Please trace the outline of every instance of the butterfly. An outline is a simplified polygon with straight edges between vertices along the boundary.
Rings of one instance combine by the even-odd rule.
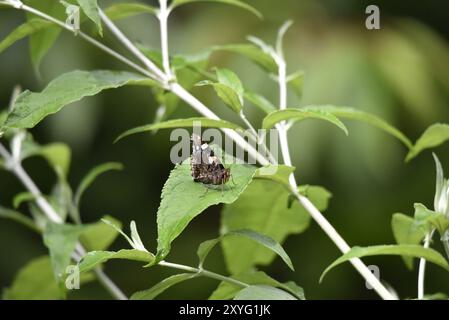
[[[225,168],[208,144],[203,142],[200,136],[194,133],[191,138],[192,142],[191,169],[193,180],[196,182],[200,182],[204,184],[219,185],[223,185],[228,182],[231,176],[230,168]]]

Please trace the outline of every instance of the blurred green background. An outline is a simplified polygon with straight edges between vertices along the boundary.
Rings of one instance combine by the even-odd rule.
[[[175,10],[169,24],[171,52],[194,53],[210,45],[244,42],[247,35],[255,35],[273,43],[277,28],[286,20],[291,18],[295,22],[286,37],[286,54],[290,73],[300,69],[306,72],[303,97],[299,100],[293,93],[289,98],[289,105],[328,104],[351,106],[382,116],[414,140],[433,122],[449,122],[449,14],[445,0],[411,1],[304,0],[247,0],[264,14],[265,20],[261,21],[238,8],[215,4],[196,4]],[[434,188],[434,164],[429,152],[424,153],[410,163],[404,164],[406,150],[400,143],[382,132],[362,124],[348,123],[350,134],[348,138],[332,127],[315,122],[306,122],[290,130],[290,145],[299,183],[324,185],[334,194],[325,216],[351,245],[394,244],[390,223],[391,215],[397,211],[412,215],[414,202],[421,202],[432,208]],[[147,248],[156,249],[156,215],[162,187],[172,167],[169,157],[171,145],[168,131],[134,136],[116,144],[112,143],[119,133],[129,128],[153,121],[157,105],[149,89],[137,87],[127,87],[85,99],[48,118],[31,131],[40,143],[59,141],[68,143],[73,151],[70,180],[74,187],[91,167],[106,161],[121,161],[125,166],[124,172],[106,174],[86,193],[81,210],[84,221],[95,221],[107,213],[127,224],[134,218]],[[312,224],[305,233],[287,238],[285,247],[296,267],[296,272],[290,272],[278,259],[270,266],[261,268],[280,281],[293,280],[304,287],[308,299],[374,299],[376,295],[349,264],[336,268],[320,285],[317,279],[326,266],[339,256],[339,251],[316,224]],[[6,108],[14,85],[19,84],[24,88],[39,91],[57,75],[75,69],[127,69],[123,65],[69,33],[64,33],[45,58],[37,77],[30,62],[27,41],[21,41],[0,55],[0,104]],[[13,222],[0,220],[0,288],[9,286],[17,270],[32,258],[47,253],[40,238]],[[168,261],[192,265],[197,263],[196,248],[199,243],[218,235],[220,207],[212,207],[198,217],[174,243]],[[106,271],[127,294],[149,287],[174,272],[160,267],[143,270],[137,263],[114,261],[107,264]],[[233,69],[251,90],[261,92],[274,101],[278,99],[274,82],[248,60],[232,54],[213,54],[211,64]],[[381,278],[391,284],[402,298],[416,296],[417,271],[409,272],[399,257],[372,257],[365,261],[380,266]],[[142,15],[117,22],[131,38],[157,48],[159,40],[157,23],[154,17]],[[166,299],[205,299],[219,283],[209,279],[195,279],[174,287],[159,296]],[[26,161],[25,166],[43,191],[48,192],[55,178],[45,161],[37,158]],[[441,269],[429,264],[426,283],[426,293],[449,292],[449,276]],[[2,171],[0,175],[0,205],[11,206],[12,197],[23,188],[13,175]],[[24,20],[24,13],[9,9],[0,11],[0,40]],[[209,90],[198,88],[193,92],[221,116],[237,121]],[[381,31],[365,29],[365,8],[370,4],[378,4],[381,12]],[[110,298],[98,283],[89,283],[69,298]],[[206,268],[222,273],[227,273],[219,248],[210,255]],[[444,146],[435,150],[449,173],[449,148]],[[185,117],[197,115],[187,106],[182,104],[172,117]],[[248,117],[258,125],[263,117],[258,110],[247,108]],[[103,40],[118,49],[118,43],[107,32]],[[115,249],[127,247],[127,243],[120,238],[112,245]],[[98,1],[104,7],[114,1]]]

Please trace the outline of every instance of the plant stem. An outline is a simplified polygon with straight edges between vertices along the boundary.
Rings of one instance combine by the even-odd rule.
[[[418,279],[418,294],[417,298],[419,299],[423,299],[424,297],[424,285],[425,279],[426,259],[424,258],[420,258],[419,264]],[[432,236],[433,236],[434,230],[433,230],[427,234],[424,240],[423,248],[429,248]]]
[[[35,199],[36,203],[45,215],[53,222],[59,224],[65,223],[44,197],[39,189],[31,178],[23,168],[21,163],[14,163],[14,159],[5,147],[0,142],[0,154],[4,159],[9,170],[13,172]],[[95,271],[100,282],[116,299],[123,300],[127,299],[123,293],[107,275],[100,269],[96,267]],[[86,252],[79,242],[77,246],[80,253]]]
[[[160,81],[164,83],[168,80],[166,75],[149,59],[132,43],[104,13],[100,8],[99,13],[102,20],[105,24],[124,46],[140,60],[151,72],[155,74]]]
[[[86,34],[81,31],[76,31],[72,28],[63,22],[34,8],[28,6],[24,4],[19,8],[17,9],[26,11],[53,23],[61,27],[66,30],[78,35],[83,39],[88,42],[127,65],[154,80],[158,80],[155,75],[151,73],[147,70],[136,64],[122,55],[108,47]],[[14,7],[12,4],[4,1],[0,1],[1,4],[4,4],[9,6]]]
[[[158,265],[176,269],[185,271],[193,273],[198,273],[198,275],[207,277],[215,279],[220,281],[224,281],[244,288],[249,286],[250,285],[235,279],[218,274],[207,270],[203,269],[196,268],[184,265],[172,263],[164,261],[160,261]]]
[[[319,210],[315,207],[309,199],[299,194],[296,180],[294,174],[292,173],[289,179],[292,190],[298,200],[306,210],[335,244],[343,254],[347,253],[351,249],[345,241]],[[350,260],[350,262],[362,276],[381,297],[386,300],[395,300],[395,298],[381,283],[372,273],[360,258],[354,258]],[[287,91],[286,64],[282,52],[278,52],[275,59],[278,65],[279,99],[280,110],[286,109],[287,105]],[[289,166],[293,166],[292,165],[288,143],[288,139],[286,127],[284,123],[282,123],[277,126],[284,163]]]
[[[157,16],[159,20],[160,30],[160,37],[162,56],[164,72],[170,78],[174,77],[173,76],[170,66],[170,62],[168,42],[168,17],[170,12],[167,8],[167,0],[159,0],[160,8]]]

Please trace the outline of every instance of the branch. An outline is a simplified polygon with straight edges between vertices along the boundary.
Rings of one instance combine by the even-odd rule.
[[[289,179],[292,190],[298,200],[322,229],[337,246],[343,254],[347,253],[351,249],[345,241],[335,229],[327,220],[324,216],[313,204],[308,198],[299,194],[296,180],[294,174],[292,173]],[[390,300],[395,300],[395,298],[381,283],[372,273],[359,257],[350,260],[351,263],[362,276],[383,299]],[[277,52],[273,58],[276,62],[278,66],[279,98],[280,110],[286,109],[287,105],[287,88],[286,67],[286,63],[282,52],[281,41],[278,40],[278,48]],[[280,123],[276,128],[278,129],[280,142],[284,163],[289,166],[293,166],[292,165],[288,143],[287,129],[284,123]],[[279,38],[282,40],[283,33]]]
[[[34,182],[23,168],[20,162],[12,156],[4,146],[0,142],[0,155],[5,159],[6,168],[16,175],[26,188],[33,196],[38,206],[47,217],[50,220],[55,223],[60,224],[64,223],[64,222],[54,209],[43,196],[41,192]],[[100,283],[118,300],[127,300],[126,296],[104,272],[100,269],[96,267],[95,272]],[[80,254],[85,253],[84,249],[78,242],[77,247]]]
[[[250,286],[250,285],[232,278],[221,275],[204,269],[196,268],[184,265],[172,263],[164,261],[159,261],[158,265],[162,266],[176,269],[198,274],[199,276],[203,276],[215,279],[220,281],[224,281],[244,288]]]
[[[418,279],[418,294],[417,298],[419,299],[423,299],[424,297],[424,285],[425,279],[426,259],[424,258],[420,258],[419,264]],[[433,230],[425,236],[423,247],[425,248],[429,248],[432,237],[433,236],[434,230]]]
[[[159,20],[160,28],[160,38],[162,55],[164,72],[169,79],[174,78],[170,67],[170,61],[168,45],[168,17],[170,12],[167,7],[167,0],[159,0],[160,8],[157,16]]]

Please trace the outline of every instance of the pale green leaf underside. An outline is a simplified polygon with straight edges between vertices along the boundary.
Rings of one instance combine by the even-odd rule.
[[[97,0],[77,0],[78,3],[83,11],[90,20],[94,22],[100,34],[101,36],[103,32],[101,20],[99,13],[99,10]]]
[[[16,42],[30,35],[38,32],[51,26],[53,24],[46,20],[35,18],[24,23],[18,27],[13,31],[5,38],[0,42],[0,53],[12,45]]]
[[[135,2],[137,3],[120,3],[114,4],[105,9],[105,14],[112,20],[118,20],[134,16],[140,14],[144,13],[157,14],[157,8],[145,4]]]
[[[224,128],[236,130],[243,130],[240,126],[225,120],[219,120],[211,119],[204,117],[195,117],[191,118],[170,120],[153,124],[146,125],[137,127],[126,131],[119,136],[115,141],[116,142],[126,137],[134,134],[157,130],[162,129],[172,128],[191,127],[199,125],[203,128]]]
[[[80,273],[86,272],[91,270],[95,268],[101,264],[106,262],[112,259],[121,259],[137,261],[143,262],[147,264],[152,262],[154,260],[154,256],[151,253],[134,249],[123,249],[117,252],[109,251],[93,251],[86,254],[79,263],[79,267]]]
[[[234,298],[234,300],[297,300],[295,297],[285,291],[279,289],[275,287],[264,285],[253,285],[239,291]]]
[[[320,278],[320,282],[324,279],[325,275],[332,269],[338,265],[347,261],[353,258],[360,258],[368,256],[385,255],[399,255],[417,258],[424,258],[428,261],[433,263],[449,271],[449,265],[444,257],[438,252],[432,249],[423,247],[419,245],[376,245],[378,246],[362,247],[356,246],[333,262],[330,266],[325,269]]]
[[[407,156],[406,161],[411,160],[424,150],[427,149],[436,147],[440,145],[449,140],[449,125],[447,124],[438,123],[430,126],[424,132],[412,147]]]
[[[181,274],[173,275],[163,280],[151,288],[147,290],[140,291],[133,294],[130,298],[132,300],[153,300],[157,296],[166,290],[175,285],[184,281],[194,278],[199,275],[195,273],[183,273]]]
[[[290,194],[284,186],[275,181],[255,179],[242,194],[237,201],[232,204],[224,206],[221,218],[221,234],[225,234],[231,230],[250,229],[269,236],[282,245],[288,235],[301,233],[309,226],[310,216],[302,206],[295,200],[289,210],[288,205],[288,199]],[[239,237],[225,237],[221,242],[227,268],[231,274],[238,274],[252,269],[256,264],[267,265],[276,257],[273,252],[247,239]],[[320,205],[319,209],[324,210],[327,205],[328,197],[326,193],[321,200],[321,193],[318,192],[318,197],[309,199],[316,204]]]
[[[39,31],[39,32],[31,34],[29,38],[29,47],[30,57],[35,71],[39,74],[39,67],[42,60],[50,49],[51,49],[61,34],[62,28],[57,25],[52,23],[48,28]],[[66,20],[65,7],[58,1],[26,0],[26,4],[57,19],[62,20]],[[28,12],[26,14],[27,21],[36,19],[36,15]]]
[[[271,180],[281,184],[282,185],[288,189],[286,190],[292,190],[289,181],[290,176],[294,173],[296,167],[292,167],[285,165],[269,165],[258,169],[254,177],[256,179],[262,179]]]
[[[397,243],[401,245],[404,244],[419,245],[426,234],[426,230],[425,230],[417,225],[412,217],[399,213],[395,213],[392,218],[391,224],[394,236]],[[403,256],[403,259],[408,269],[413,270],[413,257]]]
[[[328,112],[334,115],[339,118],[344,118],[352,120],[356,120],[367,123],[382,130],[387,133],[400,140],[403,144],[409,148],[411,148],[412,144],[411,142],[404,134],[381,118],[375,115],[349,107],[341,107],[329,105],[322,106],[308,106],[303,109],[310,110],[320,110]]]
[[[267,248],[278,255],[287,265],[290,269],[294,271],[294,268],[290,258],[281,245],[271,238],[267,236],[251,230],[245,229],[240,230],[233,230],[225,234],[218,238],[206,241],[200,244],[197,253],[200,263],[199,262],[200,267],[203,265],[204,261],[209,253],[218,242],[222,239],[226,237],[233,236],[238,236],[250,239],[259,244]]]
[[[36,258],[27,263],[24,267],[19,270],[10,288],[8,288],[4,298],[10,300],[56,300],[60,298],[60,292],[56,281],[53,274],[50,257],[46,256],[41,256],[43,257]]]
[[[174,0],[171,5],[170,7],[173,9],[182,5],[191,3],[202,2],[213,2],[225,4],[235,6],[241,8],[250,12],[256,16],[260,19],[264,18],[263,17],[263,16],[258,10],[251,6],[241,1],[235,0]]]
[[[346,127],[336,116],[329,112],[321,110],[303,109],[299,109],[289,108],[287,109],[275,111],[269,114],[264,118],[262,126],[264,129],[268,129],[274,126],[279,122],[288,120],[299,121],[309,119],[314,119],[323,120],[329,122],[333,124],[342,130],[347,136],[348,132]]]
[[[196,86],[212,86],[220,99],[233,111],[237,113],[241,111],[243,107],[242,102],[237,92],[231,87],[222,83],[215,83],[207,80],[197,83]]]
[[[276,111],[276,109],[274,106],[268,99],[261,95],[253,92],[248,91],[244,91],[244,98],[248,101],[250,102],[261,110],[265,113],[268,114],[274,111]]]
[[[190,221],[210,206],[221,203],[225,203],[229,204],[235,201],[246,188],[251,181],[255,171],[256,167],[243,164],[237,164],[235,159],[228,155],[224,154],[225,158],[221,160],[225,165],[230,164],[228,168],[231,170],[232,180],[222,186],[218,186],[206,185],[193,181],[191,174],[191,167],[188,161],[176,166],[171,172],[169,177],[164,186],[162,193],[162,199],[157,213],[158,235],[158,259],[163,259],[170,251],[171,242],[178,237],[180,233],[184,230]]]
[[[222,51],[236,53],[244,56],[249,59],[256,64],[266,71],[270,73],[277,73],[278,68],[276,63],[270,55],[263,51],[258,47],[252,44],[230,44],[217,46],[211,48],[215,51]]]
[[[14,110],[9,114],[4,126],[12,128],[32,128],[48,115],[55,113],[70,103],[75,102],[87,96],[92,96],[106,89],[117,88],[129,84],[151,85],[155,83],[147,78],[133,73],[118,71],[108,71],[98,70],[96,71],[74,71],[66,73],[51,81],[48,85],[42,92],[38,93],[27,91],[23,92],[17,99],[14,104]]]
[[[113,229],[102,221],[97,222],[92,224],[87,225],[80,237],[80,241],[83,245],[88,251],[96,251],[105,250],[112,244],[119,234],[117,230]],[[112,222],[115,226],[121,227],[121,222],[114,218],[110,216],[105,216],[101,219],[105,219]]]
[[[48,222],[43,235],[44,243],[49,250],[55,277],[58,281],[62,281],[65,274],[66,268],[71,263],[71,256],[75,249],[79,237],[84,230],[86,226],[63,224],[57,224]]]
[[[292,282],[286,283],[281,283],[271,277],[265,273],[261,271],[253,271],[245,273],[239,274],[232,276],[232,278],[247,284],[254,285],[267,285],[279,288],[289,292],[297,298],[303,300],[305,299],[304,293],[303,289]],[[233,298],[242,288],[242,287],[232,283],[224,281],[223,280],[209,298],[211,300],[228,300]]]

